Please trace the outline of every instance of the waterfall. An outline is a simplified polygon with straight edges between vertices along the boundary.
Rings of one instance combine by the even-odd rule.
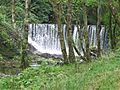
[[[60,42],[58,34],[58,29],[56,28],[58,28],[56,24],[31,24],[30,23],[29,28],[28,43],[32,45],[36,50],[42,53],[46,53],[53,54],[61,55],[62,54],[61,49]],[[95,47],[97,48],[96,27],[95,25],[89,25],[88,27],[89,37],[89,41],[90,47]],[[106,44],[107,46],[107,34],[105,30],[105,28],[106,27],[102,26],[100,34],[101,49],[103,49],[107,47]],[[78,48],[80,49],[78,35],[79,35],[78,32],[77,27],[78,26],[74,25],[73,34],[73,40],[75,43],[77,47]],[[66,25],[62,25],[62,28],[64,37],[65,45],[67,49],[67,53],[68,52],[67,37]]]
[[[40,52],[42,53],[57,54],[62,54],[61,51],[60,43],[57,30],[57,25],[53,24],[37,24],[36,27],[36,33],[34,28],[33,30],[32,27],[36,25],[30,24],[29,27],[30,28],[29,31],[28,42],[33,46]]]

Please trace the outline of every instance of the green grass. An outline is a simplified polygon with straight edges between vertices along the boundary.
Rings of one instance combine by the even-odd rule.
[[[93,61],[89,63],[80,64],[76,64],[60,66],[56,66],[52,65],[48,66],[44,65],[39,67],[40,68],[32,69],[34,68],[29,68],[24,71],[18,76],[3,78],[0,79],[0,89],[3,90],[120,90],[120,51],[118,51],[114,54],[110,54],[109,56],[104,56],[101,58],[97,60]]]

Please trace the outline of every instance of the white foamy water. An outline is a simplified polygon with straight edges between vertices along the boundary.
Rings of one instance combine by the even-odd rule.
[[[36,48],[37,50],[38,51],[42,53],[56,54],[60,55],[62,54],[61,50],[60,41],[59,39],[57,25],[55,24],[30,24],[29,27],[29,33],[28,40],[29,44],[30,44]],[[91,25],[88,31],[89,33],[89,39],[90,47],[97,47],[97,42],[96,33],[97,35],[96,27],[95,25]],[[107,35],[105,31],[105,29],[103,26],[100,33],[101,48],[104,48],[102,49],[106,48],[107,42],[106,44],[107,40]],[[78,31],[76,26],[74,26],[73,35],[73,39],[75,43],[77,48],[80,50],[81,50],[81,46],[79,46]],[[67,37],[66,25],[62,25],[63,32],[65,44],[67,51],[68,53]],[[82,35],[83,35],[83,30],[81,36],[84,39]],[[84,41],[83,44],[84,46]],[[76,52],[75,53],[77,56]]]
[[[57,55],[62,54],[61,51],[55,50],[50,50],[52,49],[48,50],[50,49],[45,49],[41,47],[39,47],[41,46],[30,38],[32,37],[28,37],[28,41],[30,45],[31,43],[32,47],[33,45],[35,49],[38,49],[36,50],[42,53],[57,54],[59,54]]]

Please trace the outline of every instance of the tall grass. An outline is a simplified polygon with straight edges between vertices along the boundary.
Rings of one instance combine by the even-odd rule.
[[[59,66],[49,65],[43,65],[38,68],[29,68],[22,72],[20,75],[12,77],[2,78],[0,80],[0,86],[1,90],[119,90],[120,88],[120,52],[118,51],[117,50],[116,54],[111,54],[107,56],[103,56],[97,60],[95,60],[89,63],[79,64],[75,65],[75,64]]]

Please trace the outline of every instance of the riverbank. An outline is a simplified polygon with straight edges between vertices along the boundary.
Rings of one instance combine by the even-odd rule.
[[[1,72],[0,76],[5,76],[14,75],[18,75],[16,74],[20,73],[21,69],[20,68],[20,62],[19,61],[9,60],[3,60],[5,61],[0,61],[0,74]]]
[[[6,89],[13,90],[51,90],[97,90],[118,90],[120,87],[120,51],[119,51],[115,53],[117,54],[111,54],[108,56],[104,56],[101,58],[95,61],[93,61],[89,63],[78,64],[64,65],[56,65],[58,66],[53,65],[49,65],[43,64],[37,68],[29,68],[25,70],[20,74],[17,76],[1,78],[0,81],[0,87],[2,90]]]

